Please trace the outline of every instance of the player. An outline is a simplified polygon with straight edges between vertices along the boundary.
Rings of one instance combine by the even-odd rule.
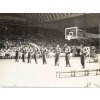
[[[66,67],[69,67],[67,66],[72,67],[70,66],[70,62],[69,59],[70,61],[70,56],[71,48],[66,44],[65,43],[65,48],[64,49],[65,55]]]
[[[38,63],[37,60],[37,54],[39,51],[37,47],[35,47],[34,50],[34,58],[36,65]]]
[[[82,43],[80,50],[80,57],[82,68],[85,68],[85,58],[86,52],[85,52],[83,44]]]
[[[25,62],[25,54],[26,52],[25,48],[22,52],[22,62]]]
[[[61,49],[59,45],[58,44],[55,50],[55,66],[59,66],[59,56],[61,52]]]
[[[28,55],[28,63],[31,63],[32,56],[31,53],[33,51],[29,50]]]
[[[42,56],[43,64],[47,64],[46,58],[47,50],[45,47],[42,47],[41,52]]]
[[[17,49],[15,55],[15,61],[18,62],[19,62],[19,53],[20,49]]]

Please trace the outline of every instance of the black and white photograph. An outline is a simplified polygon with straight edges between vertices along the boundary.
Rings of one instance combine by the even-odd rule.
[[[0,87],[80,87],[84,88],[84,87],[88,88],[89,87],[100,87],[100,32],[100,13],[0,13]]]

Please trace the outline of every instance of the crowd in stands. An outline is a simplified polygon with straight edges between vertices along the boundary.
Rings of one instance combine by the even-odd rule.
[[[65,42],[66,44],[66,39],[65,41],[64,36],[61,36],[56,33],[55,34],[51,33],[47,33],[43,32],[45,33],[34,33],[36,34],[31,33],[26,36],[23,34],[19,34],[21,35],[17,34],[1,35],[0,38],[0,58],[14,58],[15,54],[15,52],[19,47],[20,51],[21,52],[22,52],[24,48],[27,52],[29,49],[33,50],[34,48],[35,47],[39,48],[43,47],[47,47],[45,48],[49,51],[47,52],[52,55],[54,52],[56,45],[59,44],[62,50],[61,50],[63,53],[63,49]],[[74,44],[75,45],[73,41],[72,40],[70,44],[69,42],[69,45],[73,47]],[[73,43],[73,45],[72,45],[71,43]]]
[[[42,46],[47,48],[49,52],[50,51],[54,52],[53,51],[54,47],[56,44],[56,42],[51,39],[50,39],[45,36],[43,36],[38,33],[39,34],[34,35],[30,34],[32,35],[28,37],[28,36],[26,37],[22,35],[12,34],[14,35],[10,34],[12,35],[9,35],[5,34],[7,35],[2,35],[0,38],[0,58],[14,58],[15,54],[15,52],[19,47],[20,51],[21,53],[23,50],[24,49],[28,51],[30,48],[31,50],[35,48],[33,47],[41,48],[39,47],[43,47]]]

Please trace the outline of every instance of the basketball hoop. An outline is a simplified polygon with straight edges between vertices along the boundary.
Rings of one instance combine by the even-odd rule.
[[[69,40],[72,39],[77,38],[77,33],[78,27],[72,27],[68,28],[65,28],[65,39]]]

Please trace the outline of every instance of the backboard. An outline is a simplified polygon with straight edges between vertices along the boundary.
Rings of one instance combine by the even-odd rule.
[[[78,28],[76,27],[71,27],[69,28],[65,28],[65,39],[69,39],[68,40],[72,39],[76,39],[77,38],[77,34]]]
[[[69,40],[72,39],[77,39],[81,38],[85,39],[86,37],[86,32],[84,30],[80,29],[77,28],[79,27],[72,27],[68,28],[65,28],[65,39]]]

